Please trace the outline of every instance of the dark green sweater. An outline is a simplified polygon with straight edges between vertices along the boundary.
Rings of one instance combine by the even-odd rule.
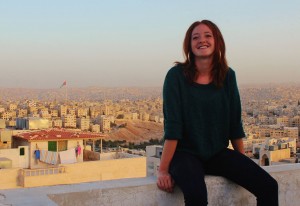
[[[170,69],[166,76],[163,88],[163,102],[164,124],[164,139],[174,140],[178,140],[177,151],[185,151],[196,155],[203,160],[207,160],[228,146],[230,139],[234,139],[241,138],[245,136],[241,119],[241,106],[239,93],[236,81],[235,72],[230,68],[224,81],[224,85],[221,89],[217,89],[212,83],[206,85],[194,83],[190,84],[184,76],[182,67],[178,65]]]

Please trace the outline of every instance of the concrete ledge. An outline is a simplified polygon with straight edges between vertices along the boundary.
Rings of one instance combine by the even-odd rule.
[[[47,187],[15,189],[11,190],[0,190],[0,205],[55,205],[66,206],[70,205],[75,206],[93,205],[108,206],[139,206],[143,205],[148,206],[179,206],[184,205],[181,191],[177,187],[172,195],[156,189],[156,177],[148,177],[142,178],[126,179],[88,183],[69,185]],[[246,206],[256,205],[255,197],[250,193],[244,189],[221,177],[207,176],[206,179],[207,184],[209,205],[216,206]],[[292,165],[281,165],[266,167],[264,168],[279,182],[279,196],[280,206],[293,206],[300,202],[300,164]]]
[[[56,194],[48,195],[50,199],[51,199],[59,205],[63,206],[72,205],[92,205],[96,204],[100,206],[139,206],[143,205],[148,206],[177,206],[184,205],[183,196],[179,188],[175,188],[174,193],[170,194],[157,189],[155,177],[149,177],[144,179],[139,179],[145,181],[144,184],[140,184],[137,186],[132,186],[120,187],[105,189],[95,189],[87,191],[66,193],[64,194]],[[248,192],[242,188],[220,177],[216,177],[208,176],[206,179],[208,186],[210,205],[256,205],[254,197]]]

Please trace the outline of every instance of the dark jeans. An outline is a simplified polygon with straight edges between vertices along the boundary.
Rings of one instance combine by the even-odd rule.
[[[211,175],[222,176],[232,181],[246,189],[256,196],[258,206],[278,206],[278,186],[277,181],[270,176],[267,172],[249,158],[236,151],[228,149],[225,149],[206,162],[202,161],[197,157],[189,153],[176,151],[171,162],[169,171],[176,184],[180,187],[183,193],[186,206],[192,206],[196,205],[198,206],[207,205],[207,191],[204,179],[205,174]]]

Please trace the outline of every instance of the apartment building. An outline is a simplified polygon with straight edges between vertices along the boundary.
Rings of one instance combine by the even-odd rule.
[[[76,116],[79,117],[87,117],[88,115],[88,108],[77,108],[76,111]]]
[[[55,117],[53,118],[58,117],[58,110],[54,109],[50,109],[50,113],[51,117]]]
[[[297,127],[284,127],[284,133],[285,137],[289,137],[297,140],[299,138],[298,133],[299,135],[299,128]]]
[[[63,127],[66,128],[76,128],[76,116],[71,114],[67,114],[63,116],[62,117]]]
[[[76,122],[77,120],[77,128],[81,129],[83,131],[88,131],[90,127],[90,118],[88,117],[80,117],[82,118],[77,118]]]
[[[109,132],[110,130],[110,119],[108,118],[104,115],[102,115],[100,119],[100,130],[103,132]]]
[[[67,106],[61,105],[60,105],[58,109],[59,113],[59,117],[62,117],[67,115]]]
[[[55,128],[62,128],[62,124],[63,126],[62,121],[61,119],[60,119],[52,119],[52,127]]]
[[[281,116],[283,117],[278,117],[277,120],[277,125],[279,125],[287,127],[289,126],[289,117],[285,116]]]
[[[8,110],[13,111],[11,110],[16,110],[17,108],[17,104],[9,104],[8,109]]]
[[[28,111],[25,109],[18,109],[17,112],[17,117],[22,118],[22,117],[26,117],[28,115]]]
[[[99,133],[100,131],[100,125],[98,124],[91,124],[90,127],[90,131],[92,132]]]
[[[12,118],[12,116],[11,111],[7,111],[0,113],[0,118],[4,119],[5,120],[10,120],[8,119]]]

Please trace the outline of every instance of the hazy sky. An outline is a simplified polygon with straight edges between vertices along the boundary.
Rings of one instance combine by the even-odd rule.
[[[294,0],[285,1],[281,0],[227,0],[222,1],[182,0],[106,0],[53,0],[49,1],[33,0],[0,0],[0,87],[53,88],[58,88],[65,79],[70,87],[104,86],[112,87],[123,86],[162,86],[166,72],[173,66],[174,61],[183,60],[182,49],[182,44],[185,33],[190,24],[197,20],[208,19],[216,23],[222,31],[227,47],[227,58],[230,65],[237,73],[238,83],[295,82],[300,82],[300,1]]]

